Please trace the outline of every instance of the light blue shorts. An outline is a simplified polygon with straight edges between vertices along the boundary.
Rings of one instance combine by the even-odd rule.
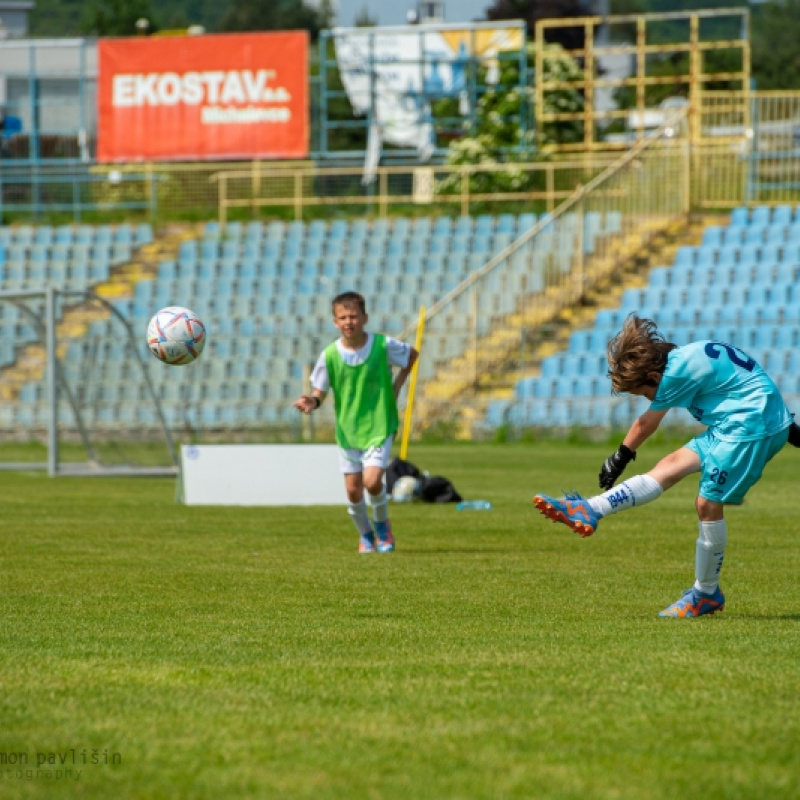
[[[715,502],[734,505],[741,504],[747,492],[761,477],[766,464],[784,447],[788,438],[788,427],[774,436],[758,440],[742,442],[730,442],[720,440],[709,430],[691,440],[685,446],[699,455],[701,467],[699,494],[702,498]]]

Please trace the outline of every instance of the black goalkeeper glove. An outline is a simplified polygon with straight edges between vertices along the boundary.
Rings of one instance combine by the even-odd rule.
[[[602,489],[607,490],[611,489],[624,470],[628,463],[636,458],[636,453],[625,445],[621,444],[617,451],[607,458],[603,464],[599,476],[599,484]]]

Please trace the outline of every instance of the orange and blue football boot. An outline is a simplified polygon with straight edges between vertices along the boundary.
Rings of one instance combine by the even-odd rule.
[[[533,499],[534,504],[542,514],[553,521],[563,523],[584,538],[592,535],[597,528],[601,516],[591,508],[588,502],[577,493],[566,493],[563,498],[558,499],[545,495],[536,495]]]
[[[713,594],[708,594],[701,592],[692,586],[684,592],[681,598],[659,613],[659,617],[682,618],[693,618],[723,610],[725,605],[725,596],[718,586]]]
[[[386,553],[394,551],[395,547],[395,543],[391,526],[391,524],[388,520],[384,522],[375,522],[375,528],[377,536],[377,549],[379,553]]]
[[[375,552],[375,538],[374,533],[370,530],[368,533],[360,535],[358,553],[371,553]]]

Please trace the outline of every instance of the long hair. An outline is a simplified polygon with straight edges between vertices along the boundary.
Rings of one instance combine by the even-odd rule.
[[[638,317],[635,313],[630,313],[626,319],[621,330],[612,338],[607,347],[608,373],[612,383],[612,389],[615,394],[629,392],[640,387],[656,385],[650,376],[652,372],[663,374],[667,361],[668,354],[678,346],[673,343],[667,342],[658,330],[655,322],[651,319]]]

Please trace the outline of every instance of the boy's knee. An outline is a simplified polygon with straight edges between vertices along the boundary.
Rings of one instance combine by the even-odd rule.
[[[698,496],[696,502],[696,508],[700,521],[707,522],[719,521],[724,518],[724,506],[720,503]]]
[[[376,480],[372,480],[369,482],[365,482],[365,487],[370,495],[379,495],[383,488],[383,482],[381,477]]]

